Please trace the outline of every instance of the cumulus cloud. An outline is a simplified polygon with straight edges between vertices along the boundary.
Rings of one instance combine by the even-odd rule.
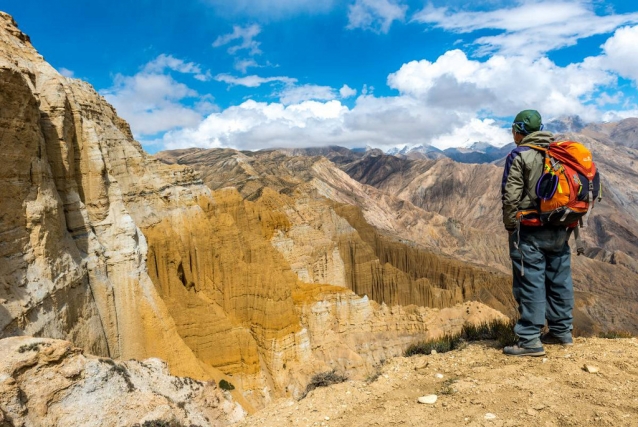
[[[540,57],[543,53],[576,44],[578,40],[595,35],[610,33],[620,26],[638,22],[638,12],[622,14],[597,15],[593,7],[593,3],[588,1],[563,1],[546,0],[538,2],[522,2],[515,6],[491,11],[454,11],[445,7],[438,8],[430,5],[413,16],[413,21],[429,24],[442,29],[459,33],[469,33],[479,30],[494,30],[502,31],[498,34],[480,37],[472,42],[479,46],[477,53],[481,55],[496,53],[515,56],[520,55],[535,58]]]
[[[202,116],[215,110],[215,106],[210,101],[211,97],[203,97],[183,83],[178,82],[170,75],[170,71],[182,74],[188,74],[199,80],[208,80],[212,77],[209,71],[203,72],[200,65],[192,62],[187,62],[169,55],[162,54],[143,66],[140,72],[132,76],[116,75],[112,87],[99,92],[116,108],[119,115],[125,118],[129,122],[136,137],[142,137],[155,134],[177,128],[195,126],[201,122]],[[195,108],[185,106],[183,102],[189,99],[195,101]]]
[[[603,62],[604,66],[616,72],[626,78],[638,83],[638,25],[631,27],[626,27],[616,30],[615,34],[604,43],[602,47],[605,54]]]
[[[348,9],[348,23],[347,28],[368,30],[379,33],[387,33],[394,21],[404,21],[407,9],[407,5],[402,5],[399,0],[356,0],[354,4],[350,5]]]
[[[174,80],[170,75],[152,74],[142,72],[132,76],[117,75],[111,88],[101,91],[102,95],[115,107],[119,115],[125,118],[130,124],[136,136],[151,135],[178,127],[195,126],[203,119],[200,114],[180,103],[183,99],[196,97],[197,93],[185,85]]]
[[[255,88],[267,83],[278,82],[290,85],[297,83],[297,79],[283,76],[269,77],[262,77],[255,75],[241,77],[237,77],[227,74],[218,74],[215,78],[217,81],[226,83],[230,85],[235,85]]]
[[[398,96],[376,97],[366,87],[350,109],[338,101],[337,96],[353,95],[354,90],[345,85],[340,90],[316,85],[289,85],[279,92],[280,102],[262,103],[251,101],[211,114],[196,127],[168,132],[162,141],[166,148],[181,148],[189,146],[214,147],[226,146],[241,149],[329,145],[356,147],[368,145],[386,149],[394,146],[432,144],[442,148],[465,145],[478,141],[502,146],[512,139],[506,124],[517,111],[530,108],[540,110],[546,119],[568,115],[579,115],[586,120],[601,120],[602,112],[597,109],[595,95],[614,86],[617,80],[614,74],[600,67],[601,58],[588,58],[581,62],[561,67],[546,58],[534,59],[522,57],[510,58],[498,55],[485,60],[471,60],[460,49],[444,53],[434,61],[411,61],[388,76],[388,86],[399,91]],[[259,84],[268,79],[253,76]]]
[[[619,121],[628,118],[633,118],[638,117],[638,107],[634,106],[634,109],[624,110],[614,110],[605,112],[602,117],[602,121],[608,122]]]
[[[240,149],[257,149],[269,147],[282,147],[299,146],[302,142],[320,145],[325,144],[326,136],[334,131],[338,134],[346,108],[337,101],[322,102],[308,101],[287,107],[278,103],[259,103],[251,100],[217,113],[211,114],[195,128],[169,132],[163,137],[163,143],[166,148],[171,149],[192,146],[211,148],[218,147],[234,147]]]
[[[369,145],[386,149],[401,144],[413,145],[430,143],[433,138],[449,133],[471,120],[471,115],[462,115],[442,109],[429,108],[417,99],[407,96],[380,98],[368,95],[359,97],[354,108],[350,109],[337,100],[324,101],[304,101],[296,104],[286,105],[279,103],[259,103],[252,100],[210,115],[196,127],[168,132],[164,135],[162,143],[165,148],[172,149],[196,146],[209,148],[220,147],[231,147],[239,149],[261,149],[265,148],[337,145],[349,147],[359,147]]]
[[[436,137],[432,141],[432,145],[440,149],[463,146],[467,147],[471,145],[475,142],[488,142],[492,145],[498,146],[502,146],[512,142],[512,136],[509,128],[505,129],[497,124],[496,120],[490,119],[484,119],[472,118],[462,126],[455,128],[450,132]]]
[[[458,110],[485,111],[497,117],[511,115],[513,111],[528,108],[532,108],[543,111],[547,116],[579,115],[586,119],[595,120],[599,115],[595,107],[587,104],[593,94],[599,87],[616,83],[616,79],[613,75],[599,68],[597,59],[588,58],[582,62],[561,67],[546,58],[534,59],[523,57],[508,58],[497,55],[483,62],[468,59],[464,52],[452,49],[433,62],[425,60],[411,62],[403,65],[400,70],[388,77],[388,85],[404,94],[417,97],[436,106]]]
[[[336,0],[242,0],[205,0],[220,13],[229,16],[240,15],[262,20],[271,20],[284,18],[300,14],[317,14],[329,12],[337,4]]]
[[[349,87],[349,86],[345,83],[339,91],[340,96],[344,99],[352,97],[356,95],[357,94],[357,90]]]
[[[256,75],[238,76],[219,74],[213,77],[217,81],[254,88],[270,83],[275,101],[267,103],[250,100],[220,111],[210,100],[172,78],[178,73],[194,76],[207,74],[198,65],[164,55],[146,65],[134,76],[117,76],[112,88],[101,92],[131,124],[136,135],[154,135],[158,132],[166,132],[157,138],[157,143],[168,149],[191,147],[230,147],[241,149],[335,145],[350,147],[372,146],[386,149],[396,146],[434,145],[443,148],[466,145],[479,141],[502,145],[512,140],[508,124],[514,114],[523,109],[538,109],[547,121],[560,116],[579,115],[586,121],[613,120],[638,115],[635,100],[619,91],[618,76],[638,80],[638,65],[636,51],[638,30],[634,27],[620,27],[601,47],[601,54],[569,65],[558,65],[546,57],[497,54],[474,60],[461,50],[451,50],[432,60],[410,61],[386,78],[388,86],[399,93],[393,96],[375,96],[372,88],[364,85],[353,104],[343,105],[342,100],[356,96],[357,91],[344,84],[341,88],[299,83],[295,78],[283,76],[265,77]]]
[[[309,84],[305,85],[288,87],[279,93],[279,99],[284,105],[297,104],[310,100],[326,101],[335,99],[336,95],[334,89],[328,86],[323,86]]]
[[[256,24],[243,27],[238,25],[234,25],[232,33],[219,36],[213,43],[213,47],[220,47],[230,44],[234,44],[228,48],[228,53],[233,55],[240,51],[245,50],[251,55],[256,55],[262,53],[260,49],[259,50],[260,42],[253,39],[261,33],[261,27]],[[240,43],[233,43],[237,41]]]

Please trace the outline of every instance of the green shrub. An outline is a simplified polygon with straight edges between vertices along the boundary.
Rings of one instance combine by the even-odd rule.
[[[494,340],[498,341],[500,346],[504,346],[516,344],[518,339],[514,331],[516,320],[505,321],[496,319],[489,322],[478,324],[465,323],[460,333],[452,335],[447,335],[431,340],[417,342],[408,346],[404,353],[405,357],[421,354],[430,355],[433,349],[438,353],[443,353],[461,348],[468,342],[487,340]]]
[[[310,382],[307,386],[305,392],[301,398],[302,399],[311,391],[317,388],[322,387],[326,387],[335,384],[341,383],[347,381],[348,379],[346,376],[338,374],[335,370],[321,373],[319,373],[313,376]]]
[[[422,341],[412,344],[405,350],[404,355],[407,357],[421,354],[430,355],[434,349],[438,353],[443,353],[460,348],[463,342],[462,335],[460,334],[456,334],[454,335],[446,335],[432,340]]]
[[[234,390],[235,388],[233,384],[229,382],[224,379],[223,379],[219,382],[219,386],[222,390],[229,391]]]

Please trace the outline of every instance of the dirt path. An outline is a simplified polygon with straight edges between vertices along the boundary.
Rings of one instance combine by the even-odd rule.
[[[525,358],[507,357],[489,343],[472,344],[460,351],[434,355],[392,359],[385,364],[378,379],[371,383],[352,381],[313,391],[302,401],[281,400],[242,422],[238,426],[340,426],[344,427],[375,426],[638,426],[638,339],[609,340],[590,338],[577,339],[573,347],[546,346],[547,356],[539,358]],[[417,403],[417,397],[436,393],[438,400],[434,405]],[[585,364],[599,369],[598,373],[589,373],[582,368]]]

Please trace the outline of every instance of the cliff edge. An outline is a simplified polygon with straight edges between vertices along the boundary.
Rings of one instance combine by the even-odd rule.
[[[433,355],[391,359],[382,368],[373,382],[350,381],[312,391],[302,401],[282,400],[242,422],[237,426],[341,426],[345,427],[372,426],[596,426],[638,426],[638,339],[577,338],[573,347],[546,346],[547,356],[536,358],[520,358],[502,355],[501,349],[488,342],[474,343],[459,351]],[[434,404],[420,404],[417,398],[434,394],[438,397]]]

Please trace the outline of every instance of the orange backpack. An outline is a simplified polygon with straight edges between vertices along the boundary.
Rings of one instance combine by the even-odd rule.
[[[590,151],[580,143],[572,141],[552,142],[547,149],[530,144],[523,145],[544,152],[544,172],[536,184],[536,194],[540,203],[537,210],[539,223],[535,225],[562,225],[573,228],[579,224],[582,226],[584,216],[588,215],[596,199],[600,200],[602,196],[602,189],[598,172]],[[522,223],[526,223],[523,217]]]

